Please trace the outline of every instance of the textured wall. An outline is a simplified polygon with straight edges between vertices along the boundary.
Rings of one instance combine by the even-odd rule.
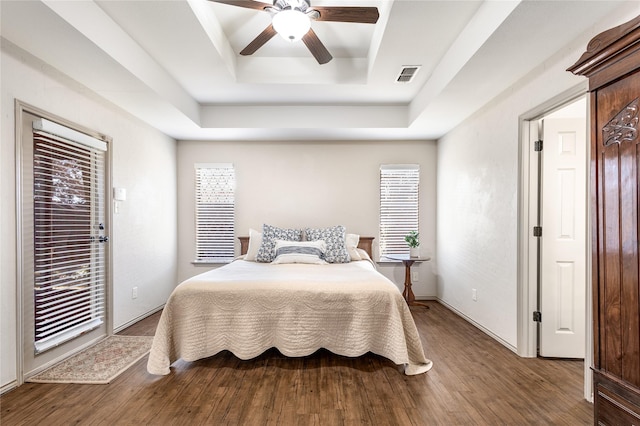
[[[377,237],[379,218],[379,166],[385,163],[419,163],[421,167],[420,198],[420,225],[423,254],[435,256],[435,173],[436,147],[434,142],[270,142],[235,142],[231,143],[187,141],[179,141],[178,149],[179,276],[181,280],[203,271],[207,267],[196,267],[191,264],[194,258],[194,162],[222,162],[234,164],[237,179],[236,210],[236,235],[248,235],[249,228],[261,229],[263,223],[284,227],[321,227],[341,224],[346,226],[348,232]],[[420,276],[413,289],[417,297],[435,296],[435,279],[430,262],[416,265]],[[395,264],[388,266],[380,266],[380,270],[396,283],[404,282],[404,269]]]
[[[540,65],[531,73],[438,141],[437,210],[438,229],[437,242],[438,261],[436,266],[438,275],[437,292],[441,300],[515,350],[517,345],[518,235],[519,147],[519,121],[521,116],[580,84],[584,84],[583,78],[577,77],[566,71],[583,53],[591,37],[608,28],[618,25],[635,16],[632,11],[624,8],[611,15]],[[472,289],[477,289],[477,301],[472,301]]]
[[[114,300],[113,319],[114,327],[119,327],[162,305],[175,285],[177,251],[176,188],[176,142],[113,106],[97,100],[93,95],[17,48],[3,40],[1,62],[1,109],[0,182],[2,203],[0,210],[0,258],[1,262],[0,283],[0,378],[2,387],[9,385],[17,379],[16,360],[17,344],[16,243],[14,98],[53,114],[112,137],[113,168],[113,185],[128,188],[127,200],[121,206],[120,213],[113,218],[112,235]],[[138,299],[131,299],[132,286],[138,286]]]

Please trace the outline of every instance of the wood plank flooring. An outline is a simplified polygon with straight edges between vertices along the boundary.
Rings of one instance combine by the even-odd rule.
[[[404,425],[585,425],[593,423],[592,406],[582,398],[583,361],[527,359],[519,357],[438,303],[429,301],[430,309],[411,307],[423,341],[426,355],[435,362],[433,369],[425,375],[405,376],[399,366],[384,358],[370,354],[355,359],[337,356],[323,350],[305,358],[286,358],[273,349],[252,360],[242,361],[227,352],[194,363],[176,361],[169,376],[153,376],[146,372],[146,357],[108,385],[26,384],[0,397],[0,422],[3,426],[40,424],[53,425]],[[156,314],[121,332],[130,335],[153,335],[160,314]]]

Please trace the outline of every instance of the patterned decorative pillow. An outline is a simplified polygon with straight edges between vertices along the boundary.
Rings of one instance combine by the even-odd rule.
[[[273,264],[298,263],[313,264],[326,264],[327,262],[323,260],[324,254],[326,250],[326,244],[323,240],[313,241],[290,241],[276,240],[275,251],[276,256],[272,263]]]
[[[256,261],[258,262],[269,263],[273,261],[275,257],[275,248],[276,240],[298,241],[302,241],[302,231],[297,229],[285,229],[265,224],[263,224],[262,238],[262,242],[256,256]]]
[[[346,228],[341,225],[330,227],[331,228],[313,229],[309,228],[305,229],[306,239],[310,241],[323,240],[327,243],[327,248],[325,254],[325,260],[330,263],[347,263],[351,260],[345,244]]]

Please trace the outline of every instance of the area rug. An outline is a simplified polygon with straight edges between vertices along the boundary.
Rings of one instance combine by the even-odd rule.
[[[28,382],[41,383],[66,383],[89,384],[107,384],[147,354],[151,347],[153,336],[135,336],[113,335],[41,372],[27,380]]]

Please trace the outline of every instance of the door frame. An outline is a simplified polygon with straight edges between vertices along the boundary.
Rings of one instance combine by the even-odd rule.
[[[105,217],[107,225],[107,235],[111,237],[112,213],[112,160],[112,139],[105,135],[55,115],[15,98],[14,105],[15,157],[16,213],[16,335],[16,360],[17,386],[22,385],[25,380],[24,361],[24,343],[23,302],[24,278],[22,273],[23,247],[22,229],[23,225],[22,190],[23,157],[22,140],[23,134],[22,129],[26,114],[35,115],[60,124],[106,142],[107,146],[105,173]],[[105,303],[105,321],[107,337],[113,334],[113,302],[112,263],[113,255],[112,244],[107,244],[105,248],[106,252]],[[97,339],[86,343],[73,351],[55,359],[45,365],[43,369],[55,364],[72,353],[76,353],[95,343]]]
[[[537,139],[537,121],[547,115],[582,97],[586,98],[587,108],[585,112],[587,124],[587,144],[590,144],[590,125],[588,81],[579,84],[521,115],[519,119],[519,171],[518,214],[517,317],[517,354],[522,357],[537,357],[537,323],[533,321],[532,312],[537,311],[537,257],[536,240],[531,231],[536,224],[539,186],[538,178],[532,179],[533,173],[537,173],[537,156],[531,155],[533,142]],[[591,258],[588,254],[591,249],[591,221],[590,204],[587,203],[586,242],[587,249],[585,253],[587,273],[586,278],[586,322],[584,374],[584,398],[592,402],[592,385],[591,366],[593,362],[592,305]],[[586,186],[590,181],[590,150],[587,150],[587,167]],[[587,190],[587,199],[591,191]]]

